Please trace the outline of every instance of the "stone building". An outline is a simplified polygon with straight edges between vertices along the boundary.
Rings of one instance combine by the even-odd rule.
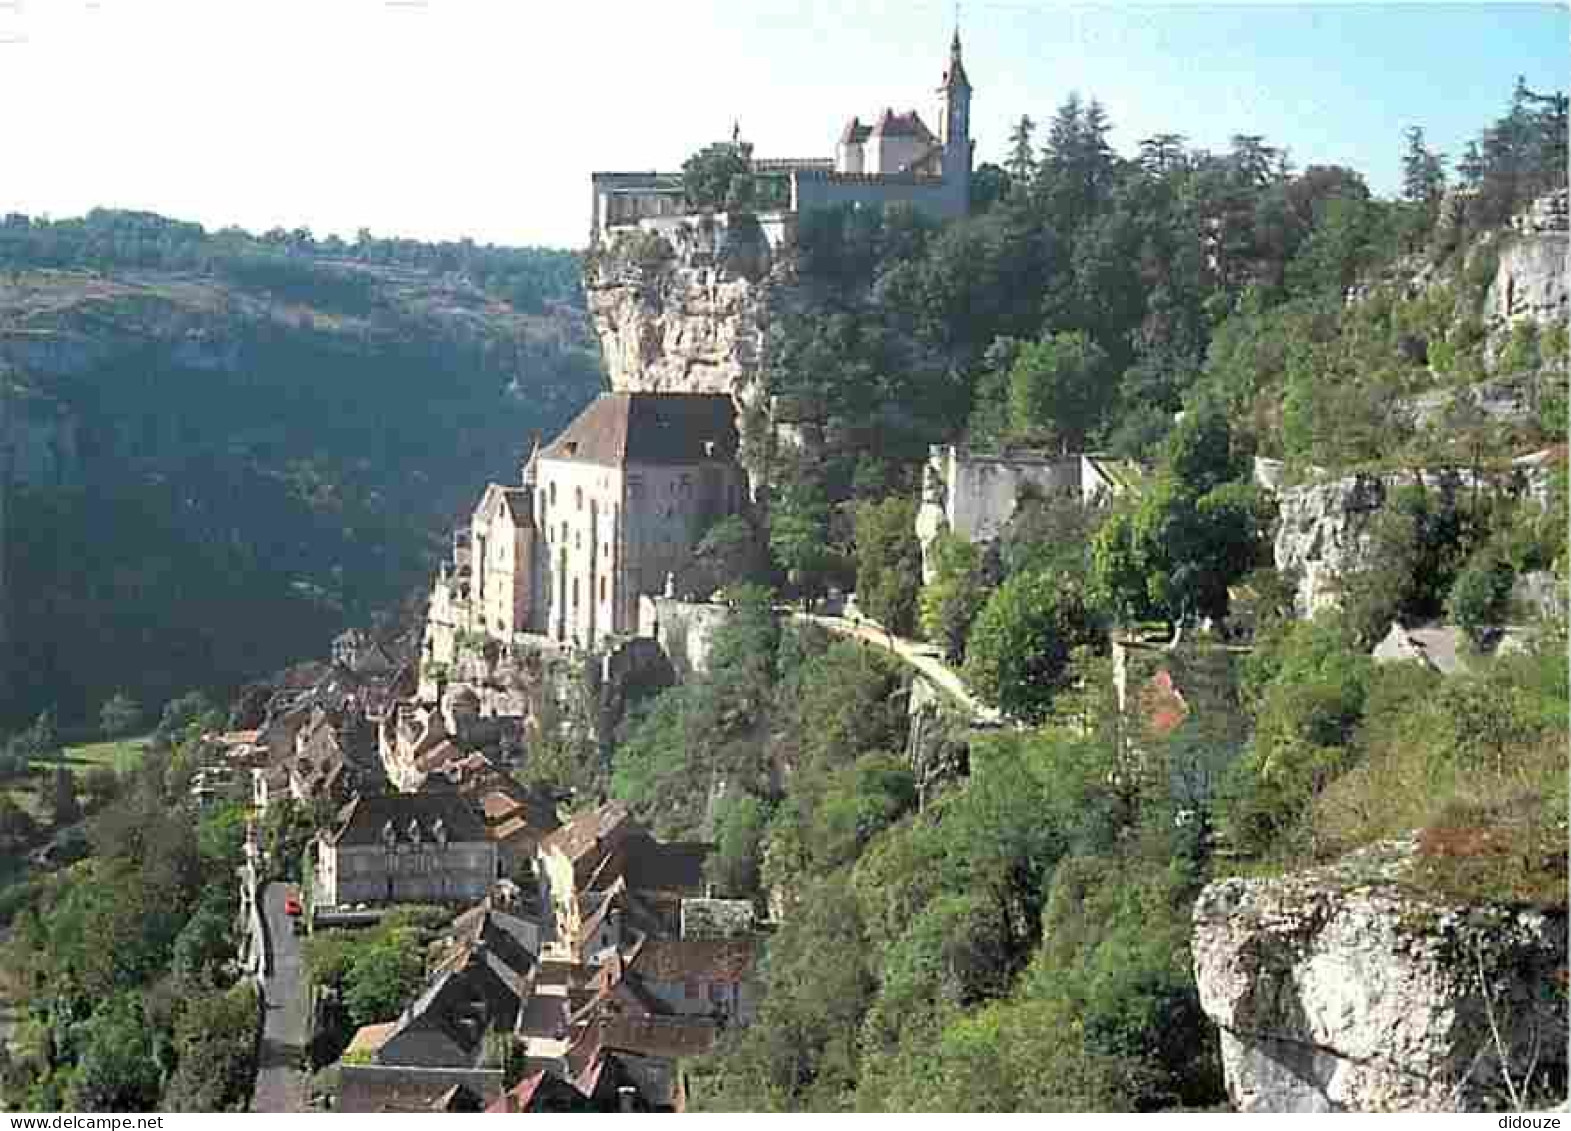
[[[839,134],[833,158],[752,158],[750,146],[742,146],[758,179],[782,182],[774,195],[784,201],[787,214],[799,214],[818,208],[852,204],[874,207],[904,202],[935,218],[963,217],[969,209],[975,145],[968,132],[972,89],[963,64],[958,29],[951,42],[949,60],[937,91],[936,134],[914,109],[898,114],[889,107],[864,124],[859,117],[850,118]],[[594,172],[591,247],[616,231],[642,229],[668,234],[688,215],[680,172]],[[766,232],[785,233],[790,226],[765,223]]]
[[[948,532],[977,544],[991,543],[1000,536],[1024,493],[1072,498],[1087,506],[1099,505],[1137,486],[1140,471],[1134,464],[1093,454],[1057,454],[1020,450],[991,453],[973,451],[951,445],[931,447],[924,473],[922,500],[915,527],[923,553],[923,582],[932,581],[931,545],[941,532]]]
[[[637,632],[639,595],[662,592],[669,574],[679,569],[710,525],[746,506],[746,478],[736,458],[739,444],[732,399],[719,394],[611,393],[600,395],[554,442],[530,455],[520,488],[489,486],[466,537],[456,539],[453,565],[436,580],[428,616],[426,660],[451,664],[461,636],[475,634],[508,645],[521,633],[592,651],[612,637]]]
[[[477,901],[486,895],[497,876],[497,849],[477,808],[453,792],[356,796],[340,810],[333,825],[318,834],[314,896],[319,908],[358,903],[426,902],[441,903]]]

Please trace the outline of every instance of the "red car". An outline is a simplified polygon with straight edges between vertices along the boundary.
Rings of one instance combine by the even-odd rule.
[[[284,907],[284,913],[289,916],[294,917],[300,916],[303,912],[302,906],[298,895],[293,892],[285,896]]]

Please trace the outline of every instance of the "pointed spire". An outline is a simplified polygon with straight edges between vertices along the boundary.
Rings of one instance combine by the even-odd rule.
[[[962,60],[962,49],[959,28],[958,6],[957,8],[956,21],[950,47],[949,66],[944,75],[941,89],[971,88]]]
[[[524,487],[532,488],[537,485],[538,462],[541,448],[541,434],[539,430],[534,430],[532,437],[532,451],[523,465],[521,473],[521,482]]]

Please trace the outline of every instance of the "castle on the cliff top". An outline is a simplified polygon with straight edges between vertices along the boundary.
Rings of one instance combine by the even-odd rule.
[[[902,201],[937,219],[961,217],[969,210],[974,144],[968,132],[972,91],[963,63],[958,29],[951,42],[949,62],[937,91],[937,134],[930,129],[915,109],[899,114],[887,108],[867,123],[853,116],[842,129],[832,158],[751,158],[751,145],[740,144],[758,181],[780,181],[779,192],[763,194],[783,201],[777,216],[795,216],[816,208],[853,204],[877,207]],[[618,229],[653,228],[688,214],[681,172],[597,172],[592,175],[594,202],[590,246]]]

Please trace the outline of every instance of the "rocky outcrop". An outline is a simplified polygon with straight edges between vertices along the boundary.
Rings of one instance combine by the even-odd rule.
[[[1207,886],[1194,906],[1192,947],[1201,1005],[1219,1028],[1226,1084],[1234,1107],[1243,1112],[1410,1111],[1488,1110],[1511,1104],[1513,1087],[1524,1102],[1541,1100],[1548,1088],[1564,1086],[1566,1061],[1566,1022],[1563,992],[1567,956],[1565,911],[1526,910],[1504,906],[1452,906],[1408,893],[1400,885],[1417,849],[1412,842],[1391,842],[1358,852],[1336,865],[1272,879],[1226,879]]]
[[[1337,603],[1339,580],[1371,563],[1373,518],[1385,505],[1390,494],[1404,486],[1418,486],[1433,494],[1440,507],[1452,506],[1458,498],[1474,489],[1520,495],[1547,504],[1549,481],[1548,463],[1538,455],[1519,458],[1510,469],[1476,471],[1465,468],[1429,468],[1379,474],[1356,474],[1282,489],[1278,496],[1279,522],[1274,544],[1274,560],[1277,571],[1297,577],[1296,603],[1300,613],[1306,616]]]

